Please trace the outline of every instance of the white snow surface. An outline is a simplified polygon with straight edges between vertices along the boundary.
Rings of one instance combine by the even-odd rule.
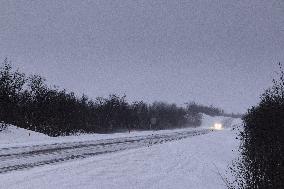
[[[236,133],[232,130],[232,126],[242,123],[240,119],[235,119],[230,122],[231,125],[226,125],[226,129],[184,139],[177,141],[154,145],[153,146],[110,153],[95,156],[84,159],[75,160],[52,165],[48,165],[0,174],[0,188],[11,189],[23,189],[34,188],[47,189],[51,188],[56,189],[97,189],[113,189],[121,188],[125,189],[140,188],[148,188],[153,189],[160,188],[165,189],[169,188],[185,189],[189,188],[198,189],[221,189],[226,187],[220,175],[231,177],[226,172],[233,159],[238,156],[237,150],[239,142],[236,138]],[[94,134],[54,138],[38,133],[10,126],[6,132],[0,132],[0,147],[7,147],[34,144],[91,140],[146,135],[152,134],[152,131],[124,133],[105,135]],[[214,123],[219,122],[223,123],[225,117],[212,117],[203,115],[203,120],[201,128],[210,128]],[[167,133],[172,131],[170,129],[165,131],[155,131],[159,133]]]
[[[11,125],[8,125],[7,129],[4,130],[0,132],[0,147],[5,146],[3,145],[11,144],[13,145],[22,143],[33,143],[39,141],[45,140],[49,140],[50,138],[50,137],[44,134],[28,130]]]

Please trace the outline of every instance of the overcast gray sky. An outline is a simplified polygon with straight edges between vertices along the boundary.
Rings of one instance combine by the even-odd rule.
[[[75,0],[0,0],[0,58],[8,57],[19,70],[29,73],[37,73],[46,77],[50,84],[54,84],[80,94],[84,93],[93,98],[100,96],[106,97],[109,93],[126,94],[129,100],[142,100],[149,102],[160,100],[177,103],[179,106],[185,102],[192,101],[208,105],[212,104],[222,107],[227,111],[243,112],[249,107],[257,103],[260,94],[269,86],[277,68],[277,62],[284,62],[284,0],[268,0],[264,1],[252,0],[226,0],[222,1],[206,0],[199,1],[165,0],[146,1],[142,0],[103,0],[99,1]]]

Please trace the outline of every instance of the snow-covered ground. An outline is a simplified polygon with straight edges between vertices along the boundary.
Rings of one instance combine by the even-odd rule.
[[[51,137],[48,136],[41,133],[36,132],[27,130],[22,128],[17,127],[12,125],[9,125],[6,129],[0,132],[0,147],[8,146],[9,144],[13,146],[19,144],[31,143],[35,143],[41,141],[50,140]]]
[[[210,134],[201,135],[156,145],[137,148],[94,156],[88,158],[71,161],[52,165],[48,165],[0,174],[0,188],[67,188],[127,188],[221,188],[226,188],[218,172],[225,176],[226,168],[237,155],[237,151],[238,142],[236,139],[236,134],[230,126],[241,123],[240,119],[232,119],[228,122],[228,118],[204,116],[204,120],[202,124],[203,129],[211,127],[214,123],[218,122],[228,124],[224,130],[208,133]],[[31,144],[48,143],[77,140],[78,141],[87,141],[97,139],[102,139],[135,136],[145,136],[154,133],[150,131],[142,132],[123,133],[108,135],[86,135],[67,137],[61,137],[57,139],[34,133],[27,137],[23,137],[18,133],[21,140],[26,145]],[[2,132],[0,142],[4,146],[9,147],[22,145],[19,141],[13,142],[7,139],[2,139]],[[179,132],[183,133],[188,129],[180,129],[172,131],[157,131],[160,135],[172,132]]]

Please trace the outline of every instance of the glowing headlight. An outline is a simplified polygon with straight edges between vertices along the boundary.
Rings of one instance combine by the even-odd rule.
[[[214,129],[218,130],[222,130],[223,129],[222,124],[218,123],[215,123],[214,125]]]

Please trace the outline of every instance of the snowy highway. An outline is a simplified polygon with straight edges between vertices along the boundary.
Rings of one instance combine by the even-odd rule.
[[[214,117],[203,115],[202,125],[197,128],[184,128],[171,130],[153,131],[137,131],[108,134],[81,134],[72,136],[52,137],[13,126],[0,134],[0,176],[1,184],[0,188],[13,189],[39,188],[44,189],[54,188],[67,189],[89,189],[94,188],[109,189],[122,187],[126,189],[141,188],[148,188],[153,189],[162,188],[166,189],[177,188],[183,189],[188,188],[204,189],[213,188],[223,189],[227,188],[218,174],[226,175],[230,164],[238,155],[237,149],[239,142],[236,138],[238,132],[234,128],[241,124],[243,120],[220,116]],[[211,129],[216,125],[222,125],[222,129]],[[231,179],[230,175],[226,176]]]
[[[209,133],[213,129],[197,129],[199,130],[176,131],[168,133],[156,134],[152,134],[143,136],[125,137],[109,139],[95,140],[76,142],[72,142],[49,144],[35,145],[19,147],[14,147],[0,148],[0,174],[17,170],[26,169],[38,166],[57,163],[77,159],[81,159],[92,156],[108,153],[120,151],[128,149],[132,149],[150,146],[155,144],[159,144],[175,140],[180,140],[186,138]]]

